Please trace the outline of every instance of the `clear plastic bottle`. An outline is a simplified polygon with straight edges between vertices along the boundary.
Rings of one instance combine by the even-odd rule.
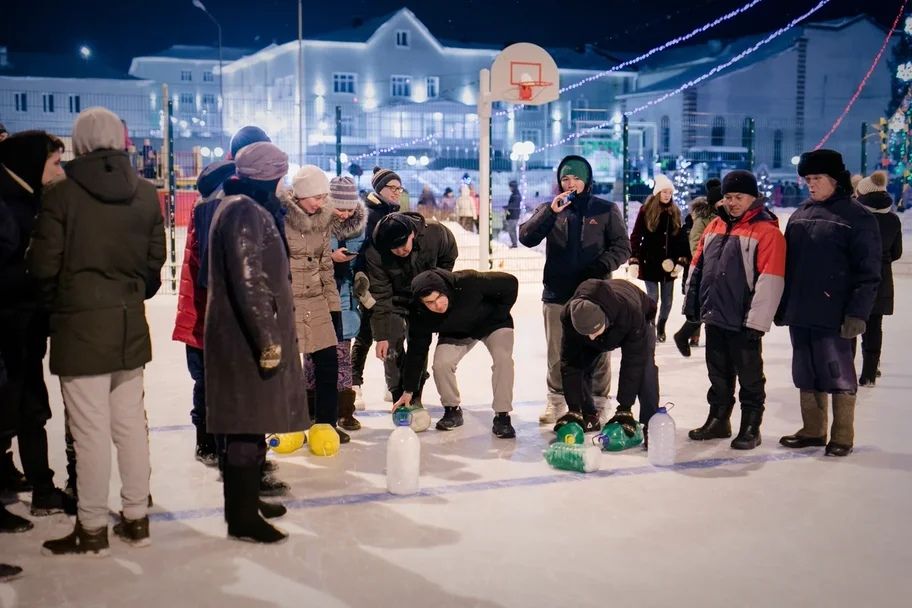
[[[412,405],[408,406],[403,405],[398,407],[393,413],[393,421],[395,425],[396,413],[400,410],[407,410],[411,415],[411,420],[410,427],[417,433],[424,432],[429,428],[431,421],[430,415],[426,409],[421,406]]]
[[[415,494],[419,489],[420,447],[420,441],[415,433],[410,427],[412,416],[410,412],[404,408],[399,408],[394,413],[394,421],[396,425],[388,440],[386,469],[387,475],[387,488],[390,493],[400,495]]]
[[[600,465],[601,453],[598,447],[558,442],[550,445],[544,453],[545,460],[553,467],[560,469],[587,473],[599,470]]]
[[[664,406],[658,408],[657,412],[648,421],[648,461],[655,466],[670,466],[675,464],[676,447],[675,442],[675,423]]]

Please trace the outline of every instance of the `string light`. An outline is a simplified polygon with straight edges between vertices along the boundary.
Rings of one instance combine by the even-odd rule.
[[[863,78],[841,114],[838,117],[831,128],[815,147],[814,149],[820,149],[836,131],[860,95],[874,71],[888,45],[891,38],[903,13],[908,0],[902,0],[900,8],[881,46],[867,72]]]
[[[435,139],[439,135],[435,133],[423,137],[414,139],[408,142],[374,150],[374,151],[360,155],[349,157],[352,162],[358,161],[373,156],[390,153],[397,150]]]

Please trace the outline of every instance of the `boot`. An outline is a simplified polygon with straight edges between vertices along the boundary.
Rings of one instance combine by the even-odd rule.
[[[34,527],[33,523],[26,519],[12,513],[6,509],[4,505],[0,502],[0,533],[19,533],[28,531]]]
[[[361,423],[353,417],[356,410],[355,401],[356,396],[354,390],[350,389],[338,390],[338,411],[339,413],[338,426],[347,431],[356,431],[361,429]]]
[[[698,347],[700,342],[701,334],[701,329],[700,325],[697,325],[695,332],[690,338],[690,347]]]
[[[259,515],[259,501],[257,493],[261,473],[262,465],[238,466],[226,463],[224,477],[225,518],[228,524],[228,537],[249,542],[270,544],[284,541],[288,535],[269,524]]]
[[[348,444],[351,440],[350,436],[339,428],[338,427],[334,427],[336,431],[339,436],[340,444]]]
[[[724,438],[729,438],[732,434],[730,419],[733,410],[733,406],[723,407],[724,408],[711,407],[706,421],[701,427],[689,431],[688,435],[691,440],[700,441],[711,439]]]
[[[214,435],[207,433],[203,427],[196,427],[196,438],[195,459],[209,467],[215,467],[218,463],[218,459]]]
[[[691,357],[691,347],[695,345],[693,339],[696,331],[696,341],[699,342],[699,338],[700,324],[689,321],[685,321],[684,325],[673,335],[673,339],[677,348],[684,357]]]
[[[357,411],[362,411],[366,409],[366,404],[363,398],[362,386],[358,385],[353,385],[352,389],[355,394],[355,399],[354,403]]]
[[[852,452],[854,437],[854,417],[856,398],[856,394],[833,394],[833,422],[831,432],[831,441],[827,444],[825,452],[826,456],[846,456]]]
[[[827,435],[827,419],[828,411],[827,394],[819,392],[800,390],[800,403],[803,425],[801,429],[794,434],[780,438],[780,444],[789,448],[800,448],[826,445]]]
[[[258,510],[261,516],[266,519],[272,519],[284,516],[287,512],[287,508],[280,504],[269,503],[260,499],[258,502]],[[227,509],[225,512],[225,521],[227,524]]]
[[[30,509],[31,515],[38,517],[48,516],[59,513],[65,513],[68,515],[77,515],[77,502],[62,490],[49,485],[49,487],[37,488],[32,492],[32,501]]]
[[[751,450],[761,445],[761,438],[759,430],[762,420],[762,411],[755,409],[746,409],[742,408],[742,412],[740,428],[738,435],[731,443],[731,448],[739,450]]]
[[[666,335],[665,330],[667,319],[660,319],[657,324],[657,336],[656,338],[657,342],[662,343],[666,342]]]
[[[76,555],[87,555],[101,557],[109,555],[108,530],[106,526],[93,530],[84,529],[77,518],[74,530],[68,535],[58,539],[45,541],[42,546],[42,554],[47,555],[57,556]]]
[[[875,352],[863,351],[863,358],[862,371],[858,383],[861,386],[874,387],[878,375],[878,370],[880,354]]]
[[[17,469],[13,461],[13,455],[10,450],[0,455],[0,492],[6,491],[13,493],[32,491],[32,486],[27,480],[23,473]]]
[[[287,495],[290,489],[289,485],[270,474],[266,472],[264,467],[260,467],[260,471],[259,496],[264,497],[274,497]],[[225,469],[228,466],[226,462]],[[224,478],[224,469],[223,476]]]
[[[120,513],[121,520],[113,526],[113,531],[115,535],[128,544],[134,547],[145,547],[150,545],[149,519],[147,515],[140,519],[131,520],[124,517],[123,512]]]
[[[499,438],[515,438],[515,430],[511,423],[510,415],[507,413],[499,413],[494,416],[492,431],[495,436]]]
[[[446,406],[445,409],[444,415],[436,424],[436,430],[449,431],[464,424],[463,415],[461,407],[455,406]]]
[[[15,579],[22,573],[22,568],[18,566],[11,565],[3,563],[0,563],[0,582],[4,582]]]

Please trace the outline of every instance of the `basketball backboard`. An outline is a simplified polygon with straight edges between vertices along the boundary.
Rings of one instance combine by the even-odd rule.
[[[491,69],[491,101],[503,101],[514,104],[539,105],[557,100],[559,96],[559,73],[556,64],[545,49],[530,43],[516,43],[506,48],[496,57]]]

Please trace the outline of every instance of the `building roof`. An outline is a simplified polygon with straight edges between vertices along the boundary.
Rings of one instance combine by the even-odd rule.
[[[138,58],[164,58],[190,60],[212,60],[217,61],[219,58],[219,51],[218,47],[198,45],[174,45],[159,52],[143,56]],[[256,52],[256,49],[223,46],[222,51],[223,61],[233,61],[239,59],[244,56]]]
[[[0,65],[0,77],[68,78],[81,79],[93,79],[142,80],[133,77],[122,71],[111,67],[105,64],[96,57],[85,60],[76,54],[61,54],[30,52],[7,51],[7,65]]]
[[[306,36],[306,40],[313,40],[343,42],[351,42],[362,43],[367,42],[376,31],[380,27],[399,13],[408,10],[404,8],[380,16],[365,20],[359,19],[355,19],[350,27],[334,30],[329,32]]]

